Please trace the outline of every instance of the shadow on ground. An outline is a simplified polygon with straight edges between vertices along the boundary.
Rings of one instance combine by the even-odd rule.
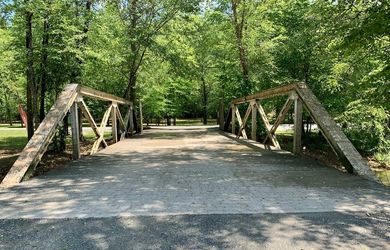
[[[0,220],[0,249],[140,249],[220,249],[229,248],[252,249],[258,248],[281,249],[385,249],[389,242],[389,236],[386,231],[390,225],[388,218],[383,213],[370,216],[363,214],[323,213],[306,213],[302,214],[272,214],[250,215],[231,214],[217,215],[193,215],[125,217],[78,219],[10,220]]]

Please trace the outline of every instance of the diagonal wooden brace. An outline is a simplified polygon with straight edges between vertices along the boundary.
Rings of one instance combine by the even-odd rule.
[[[262,120],[265,126],[267,134],[267,137],[270,138],[271,141],[274,146],[278,149],[280,149],[280,146],[276,138],[275,134],[273,134],[270,132],[271,128],[271,126],[269,122],[265,112],[263,108],[260,103],[261,102],[258,102],[255,104]]]
[[[87,120],[91,127],[97,138],[100,138],[100,133],[95,121],[94,120],[86,104],[83,99],[82,99],[78,101],[80,108],[82,112],[82,113]],[[106,142],[103,137],[102,142],[104,147],[106,147],[108,146]]]
[[[244,118],[245,119],[241,120],[241,117],[237,108],[236,107],[236,112],[237,118],[239,122],[240,127],[239,130],[238,135],[237,133],[237,138],[239,138],[242,133],[243,139],[248,139],[247,136],[245,129],[245,126],[249,116],[252,110],[252,106],[250,105],[249,105],[244,116]]]
[[[101,143],[104,138],[104,131],[106,127],[107,123],[111,113],[111,110],[113,107],[111,104],[107,110],[104,115],[99,129],[99,133],[100,135],[96,141],[95,141],[91,151],[91,154],[95,154],[98,151],[100,143]]]
[[[293,100],[289,97],[285,104],[284,105],[277,118],[275,122],[271,128],[270,130],[270,134],[273,135],[274,135],[278,127],[284,119],[287,113],[293,102]],[[263,142],[263,144],[266,144],[270,138],[268,135],[267,136]]]

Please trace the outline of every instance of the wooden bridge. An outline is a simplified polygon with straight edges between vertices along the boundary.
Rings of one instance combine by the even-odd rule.
[[[293,152],[298,155],[301,153],[302,147],[301,139],[302,117],[303,108],[306,108],[337,155],[350,173],[354,173],[371,180],[377,179],[355,148],[323,107],[315,96],[305,84],[293,84],[271,89],[256,94],[232,100],[225,120],[223,106],[220,111],[220,129],[226,132],[230,130],[238,138],[249,139],[246,131],[247,123],[251,114],[251,140],[256,141],[258,113],[267,130],[267,136],[263,143],[268,150],[280,150],[280,146],[275,133],[278,127],[284,119],[290,107],[294,104],[294,144]],[[66,87],[57,100],[2,182],[2,186],[12,186],[30,177],[42,157],[55,134],[57,127],[70,109],[72,125],[73,159],[78,160],[80,156],[80,147],[79,143],[80,131],[79,112],[81,112],[89,123],[96,136],[96,138],[90,154],[96,154],[100,147],[106,148],[107,144],[103,136],[108,120],[111,120],[113,143],[123,140],[127,137],[133,135],[137,125],[134,107],[132,103],[122,98],[75,84],[71,84]],[[262,106],[262,100],[283,95],[288,97],[274,124],[271,125]],[[83,98],[92,98],[110,102],[101,122],[100,127],[98,127]],[[237,105],[249,104],[245,114],[242,118]],[[126,111],[125,117],[122,116],[118,105],[122,105]],[[142,131],[142,111],[141,110],[140,125]]]
[[[230,214],[329,212],[359,212],[388,211],[390,198],[387,188],[378,183],[325,166],[315,160],[300,156],[300,129],[295,129],[294,154],[280,149],[275,132],[291,104],[295,106],[295,127],[299,127],[302,108],[307,108],[334,149],[357,174],[369,179],[375,179],[355,149],[310,91],[303,85],[288,85],[232,101],[225,124],[219,126],[179,127],[153,127],[135,135],[136,125],[133,104],[120,98],[77,85],[69,85],[56,102],[5,178],[0,189],[0,219],[37,218],[68,218],[138,216],[198,214]],[[20,183],[30,175],[44,153],[55,132],[56,127],[70,108],[72,120],[73,155],[74,160],[45,174]],[[90,124],[96,136],[90,156],[80,158],[78,112],[82,112]],[[269,122],[262,107],[263,100],[278,95],[287,95],[287,101],[273,126]],[[98,127],[83,98],[95,98],[108,102],[107,109]],[[266,126],[268,134],[265,144],[247,139],[246,126],[252,113],[251,137],[255,140],[257,120],[262,121]],[[114,144],[108,147],[103,137],[104,130],[110,118]],[[248,108],[242,119],[238,106],[249,102]],[[126,112],[123,119],[119,107]],[[232,129],[234,133],[222,131]],[[261,119],[255,119],[259,113]],[[138,124],[143,122],[138,118]]]

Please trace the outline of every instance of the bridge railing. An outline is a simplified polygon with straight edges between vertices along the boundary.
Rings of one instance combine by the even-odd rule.
[[[71,119],[72,151],[72,158],[76,159],[80,158],[80,133],[82,130],[81,121],[79,121],[79,111],[85,117],[96,137],[90,153],[94,154],[99,151],[100,146],[107,147],[108,145],[104,138],[104,133],[109,119],[111,119],[112,136],[113,144],[123,139],[128,135],[134,133],[136,125],[134,107],[133,103],[119,97],[106,93],[76,84],[69,84],[62,92],[21,153],[1,183],[4,186],[11,186],[31,177],[37,165],[46,151],[56,132],[57,128],[69,111]],[[106,101],[110,103],[102,118],[100,125],[98,126],[90,112],[84,100],[85,97]],[[123,105],[127,110],[124,119],[121,113],[118,105]],[[142,117],[141,119],[141,128],[142,126]]]
[[[348,172],[358,174],[368,179],[377,180],[376,176],[353,145],[339,127],[310,89],[304,83],[297,83],[269,89],[259,93],[235,99],[231,103],[224,125],[219,127],[224,131],[228,131],[230,126],[233,134],[240,138],[248,139],[245,128],[250,116],[252,120],[251,125],[251,138],[256,141],[257,125],[257,114],[259,114],[262,121],[264,123],[267,135],[262,143],[268,146],[270,142],[275,148],[280,149],[280,145],[275,134],[278,127],[282,122],[287,114],[291,106],[294,104],[294,121],[293,154],[301,154],[302,150],[302,120],[303,106],[307,110],[338,157]],[[285,104],[276,118],[275,122],[271,125],[262,106],[262,100],[268,99],[277,96],[288,96]],[[249,104],[244,116],[242,118],[238,108],[242,104]],[[238,121],[239,128],[235,128]],[[221,109],[220,114],[223,113]]]

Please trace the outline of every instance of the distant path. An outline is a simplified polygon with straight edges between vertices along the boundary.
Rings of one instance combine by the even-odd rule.
[[[11,238],[29,232],[34,239],[45,239],[45,234],[64,235],[57,241],[49,240],[53,245],[42,244],[40,248],[60,248],[73,249],[97,246],[103,249],[112,246],[120,247],[121,242],[139,244],[140,248],[170,245],[199,248],[213,245],[217,247],[242,246],[249,248],[268,242],[272,248],[294,248],[293,242],[298,242],[298,246],[319,248],[340,242],[340,246],[364,246],[368,248],[382,248],[389,239],[385,232],[389,225],[388,214],[390,207],[390,189],[355,176],[343,173],[325,166],[314,160],[301,158],[284,151],[271,151],[262,149],[260,144],[238,141],[221,133],[214,127],[165,127],[147,130],[142,135],[120,142],[101,151],[95,156],[86,157],[31,180],[11,189],[0,189],[0,219],[12,219],[0,221],[0,249],[11,245]],[[21,239],[34,245],[34,240],[25,234]],[[150,241],[142,241],[146,235],[150,235]],[[79,242],[72,245],[72,239]],[[25,221],[20,218],[34,219]]]

